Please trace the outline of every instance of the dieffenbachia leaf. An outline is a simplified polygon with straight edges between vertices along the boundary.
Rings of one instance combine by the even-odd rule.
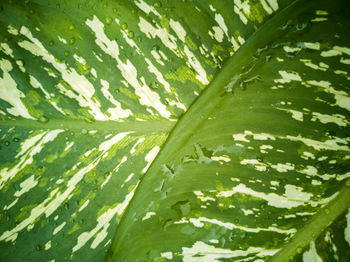
[[[293,1],[289,0],[233,1],[91,1],[79,2],[31,0],[19,3],[9,0],[0,4],[0,133],[1,137],[0,180],[0,259],[6,261],[103,261],[109,248],[109,261],[262,261],[266,260],[345,261],[349,258],[350,230],[350,194],[345,182],[349,175],[349,71],[350,41],[347,31],[350,13],[346,1]]]

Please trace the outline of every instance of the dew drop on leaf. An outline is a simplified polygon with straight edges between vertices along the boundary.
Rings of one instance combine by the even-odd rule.
[[[85,135],[86,134],[89,132],[85,129],[83,129],[82,128],[81,133]]]
[[[85,117],[84,120],[86,123],[90,124],[94,122],[96,120],[94,118],[90,117]],[[88,66],[89,65],[85,64],[86,67],[84,68],[88,68]]]
[[[14,137],[13,140],[15,142],[19,142],[19,138],[18,137]]]
[[[16,61],[18,65],[22,66],[26,65],[25,64],[24,60],[20,59]]]
[[[105,172],[104,175],[105,180],[110,174],[110,172]]]
[[[265,60],[265,62],[269,62],[271,60],[272,56],[273,55],[266,55]]]
[[[126,23],[122,23],[121,25],[121,29],[124,30],[128,29],[127,28],[127,24]]]
[[[38,244],[36,247],[36,250],[39,251],[43,248],[40,247],[42,246]]]
[[[190,201],[186,200],[184,201],[179,201],[174,204],[171,208],[177,212],[180,217],[182,217],[188,215],[191,209]]]
[[[130,39],[133,38],[134,38],[134,32],[133,31],[129,31],[127,35],[129,39],[130,37]]]
[[[73,36],[71,39],[70,37],[69,44],[72,45],[76,42],[76,40]]]
[[[160,2],[158,1],[156,1],[153,5],[154,7],[159,8],[162,6]]]
[[[20,190],[20,189],[17,183],[13,183],[12,186],[15,191]]]
[[[348,179],[347,181],[346,179],[345,185],[348,187],[350,187],[350,179]]]
[[[74,25],[70,25],[69,27],[69,31],[70,29],[71,31],[75,29],[75,26]]]
[[[262,209],[266,208],[267,204],[266,203],[262,203],[260,206],[261,210]]]
[[[53,46],[54,45],[54,41],[51,40],[49,43],[49,46]]]
[[[67,58],[68,57],[70,53],[69,51],[65,51],[64,54]]]
[[[106,17],[105,21],[106,21],[107,24],[111,24],[113,20],[112,19],[111,17]]]
[[[152,50],[157,51],[161,50],[159,49],[161,48],[157,45],[154,45],[152,49]]]
[[[10,145],[10,141],[5,141],[5,145],[8,146]]]
[[[39,121],[42,123],[47,123],[49,120],[46,116],[42,115],[41,117],[40,115]]]
[[[165,229],[170,226],[172,223],[172,219],[169,219],[165,221],[162,227],[163,227],[163,230],[167,230]]]

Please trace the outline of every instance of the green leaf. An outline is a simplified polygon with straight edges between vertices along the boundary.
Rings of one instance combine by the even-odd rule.
[[[248,1],[84,1],[35,1],[2,1],[0,8],[0,123],[1,148],[0,169],[0,261],[103,261],[109,251],[107,261],[349,261],[350,230],[349,149],[350,96],[349,91],[350,38],[348,34],[350,11],[347,1],[278,1],[274,0]]]

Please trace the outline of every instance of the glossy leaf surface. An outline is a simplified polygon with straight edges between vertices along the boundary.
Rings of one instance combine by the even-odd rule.
[[[349,257],[350,232],[349,219],[350,193],[345,181],[350,175],[349,134],[350,108],[349,87],[350,41],[348,33],[350,12],[346,1],[200,1],[169,1],[151,2],[141,1],[93,1],[68,3],[64,1],[25,1],[21,3],[3,1],[0,16],[1,38],[0,61],[1,149],[0,168],[1,190],[0,259],[6,261],[103,261],[109,248],[108,261],[288,261],[347,261]]]

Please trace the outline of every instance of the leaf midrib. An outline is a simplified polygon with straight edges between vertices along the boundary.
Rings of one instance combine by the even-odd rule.
[[[215,108],[220,105],[220,102],[228,97],[224,87],[230,86],[234,89],[239,82],[240,76],[242,70],[242,66],[247,65],[247,57],[251,58],[255,53],[258,48],[266,45],[280,33],[280,26],[284,25],[289,19],[295,16],[295,13],[305,10],[314,1],[308,1],[308,3],[301,3],[304,1],[296,0],[289,5],[281,10],[268,20],[252,35],[248,39],[226,63],[212,81],[195,101],[191,105],[188,110],[179,120],[171,131],[167,140],[162,147],[159,153],[142,179],[134,195],[122,216],[112,244],[107,260],[112,262],[116,254],[112,251],[117,248],[117,242],[118,232],[120,232],[133,206],[138,195],[142,193],[143,186],[147,181],[152,179],[152,174],[156,174],[158,167],[168,159],[176,152],[182,148]]]
[[[0,120],[0,128],[12,128],[12,127],[31,130],[35,129],[40,130],[48,130],[63,129],[69,131],[76,131],[80,132],[84,129],[87,131],[91,131],[93,130],[110,133],[115,133],[129,131],[133,131],[136,133],[144,134],[155,133],[169,133],[174,126],[176,122],[165,119],[149,120],[145,121],[127,120],[123,122],[111,121],[96,121],[89,123],[83,120],[67,119],[54,119],[50,120],[46,123],[41,122],[36,120],[24,119],[18,120]]]

